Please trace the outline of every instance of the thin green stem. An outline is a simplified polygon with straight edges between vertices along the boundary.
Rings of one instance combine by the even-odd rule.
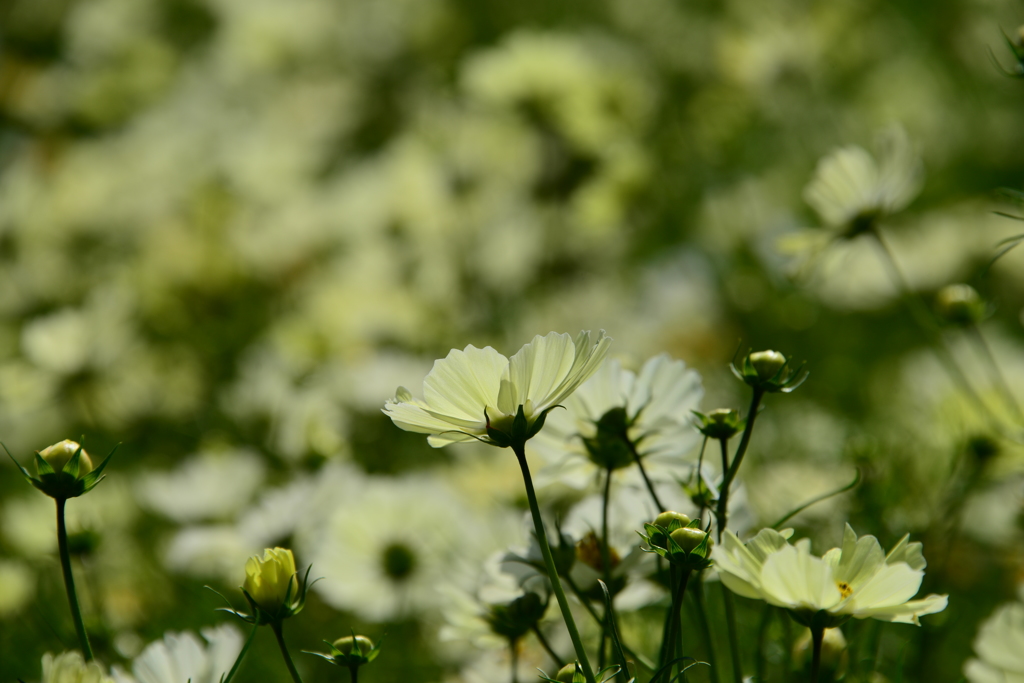
[[[659,512],[666,510],[659,498],[652,483],[647,474],[642,462],[642,459],[632,440],[627,437],[624,439],[627,444],[631,454],[641,474],[647,489],[655,505]]]
[[[993,379],[1002,394],[1009,409],[1014,412],[1017,420],[1024,425],[1024,414],[998,363],[992,350],[977,324],[972,323],[969,328],[971,336],[988,366]]]
[[[820,627],[811,627],[812,637],[812,643],[813,649],[810,676],[810,683],[818,683],[824,628]]]
[[[608,467],[606,471],[602,502],[602,531],[600,553],[601,551],[602,571],[605,584],[611,589],[611,569],[609,539],[609,529],[608,518],[610,502],[610,494],[612,475],[612,468]],[[601,640],[598,658],[598,670],[604,669],[607,644],[609,637],[611,604],[605,607],[605,619],[603,619]]]
[[[510,638],[509,641],[510,657],[511,679],[511,683],[518,683],[517,669],[518,667],[518,650],[516,640]]]
[[[729,492],[749,445],[754,424],[760,402],[764,394],[762,389],[754,387],[751,402],[740,442],[732,461],[727,470],[724,471],[723,478],[719,493],[716,516],[718,521],[718,542],[721,543],[723,534],[727,526],[727,512]]]
[[[587,683],[596,683],[588,658],[560,581],[546,534],[524,449],[523,447],[514,445],[513,449],[519,462],[523,476],[525,487],[537,538],[542,554],[547,572],[578,660]]]
[[[91,661],[94,657],[83,620],[72,573],[65,520],[65,514],[66,498],[56,498],[58,547],[65,587],[70,607],[71,614],[85,661]]]
[[[756,650],[756,674],[755,679],[762,682],[766,680],[766,662],[764,652],[764,647],[769,627],[772,614],[772,605],[765,604],[762,611],[762,616],[758,631]]]
[[[703,478],[702,474],[703,470],[703,459],[708,439],[708,437],[704,436],[698,458],[697,475],[697,485],[698,495],[701,502],[697,518],[700,520],[703,526],[703,517],[706,507],[706,499],[703,490]]]
[[[733,672],[733,679],[735,683],[742,683],[742,671],[740,657],[739,641],[737,629],[734,604],[731,592],[722,585],[722,593],[730,644],[731,660]]]
[[[351,683],[358,683],[358,675],[359,665],[353,665],[349,667]]]
[[[666,638],[663,644],[663,661],[659,664],[663,667],[670,665],[682,651],[681,636],[681,622],[680,613],[683,600],[691,571],[673,567],[672,599],[670,611],[667,617],[668,628]],[[668,679],[672,678],[670,668]]]
[[[290,656],[283,638],[282,625],[282,621],[279,620],[269,623],[274,633],[278,643],[288,670],[294,683],[302,683],[301,678]]]
[[[532,627],[533,632],[536,636],[539,642],[548,655],[552,658],[559,669],[564,666],[564,662],[554,650],[547,639],[543,634],[536,622]]]
[[[676,603],[677,575],[678,570],[675,564],[670,562],[668,566],[669,576],[669,584],[671,604],[665,616],[662,631],[662,641],[659,654],[658,665],[659,669],[665,666],[668,661],[671,661],[671,653],[673,646],[672,632],[673,620],[673,609]]]
[[[223,680],[222,683],[230,683],[240,666],[244,658],[254,639],[259,627],[259,623],[258,622],[253,625],[253,628],[238,655],[232,667]]]
[[[704,588],[703,571],[698,574],[698,583],[695,591],[692,592],[699,619],[704,640],[707,647],[707,653],[712,673],[713,680],[720,680],[719,672],[713,639],[709,620],[708,620],[703,589]]]

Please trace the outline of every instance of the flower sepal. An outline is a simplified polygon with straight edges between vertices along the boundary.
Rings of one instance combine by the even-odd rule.
[[[507,603],[489,605],[485,618],[491,629],[495,634],[513,640],[519,639],[536,626],[547,610],[550,598],[544,597],[533,591],[529,591]]]
[[[817,611],[806,609],[789,609],[787,611],[793,620],[800,624],[809,628],[813,631],[839,627],[848,621],[854,615],[850,614],[834,614],[822,609]]]
[[[67,439],[37,452],[34,459],[37,475],[33,475],[14,458],[4,444],[4,449],[26,480],[43,493],[56,499],[66,499],[80,496],[96,487],[103,477],[103,472],[117,448],[116,445],[99,466],[94,468],[90,457],[79,443]]]
[[[711,411],[706,415],[696,410],[692,411],[697,417],[700,423],[697,429],[706,437],[718,440],[729,439],[744,429],[746,421],[741,419],[738,411],[734,409],[717,409]]]

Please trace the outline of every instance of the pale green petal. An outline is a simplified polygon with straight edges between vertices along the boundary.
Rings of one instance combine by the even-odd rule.
[[[787,529],[780,532],[769,528],[765,528],[758,532],[758,534],[748,542],[746,546],[758,561],[762,565],[764,561],[770,555],[789,545],[787,540],[793,533],[793,529]]]
[[[832,576],[831,567],[820,559],[788,545],[772,555],[765,561],[761,576],[761,589],[767,601],[774,605],[798,609],[828,610],[836,606],[843,599]]]
[[[536,402],[537,410],[541,410],[551,406],[560,404],[596,371],[607,355],[612,339],[604,334],[603,330],[599,332],[597,341],[591,346],[589,332],[581,332],[577,339],[577,352],[570,372],[556,389],[542,401]]]
[[[875,536],[868,535],[859,539],[848,523],[845,527],[842,548],[842,553],[834,572],[835,579],[849,584],[856,594],[862,586],[871,580],[884,562],[884,554]]]
[[[1018,602],[1002,605],[989,619],[983,623],[973,644],[975,651],[986,663],[1003,671],[1024,675],[1024,605]]]
[[[914,569],[923,571],[928,564],[923,556],[923,545],[919,542],[909,543],[909,534],[906,534],[888,554],[885,559],[886,564],[894,564],[898,562],[905,562]]]
[[[853,593],[843,611],[855,614],[865,610],[873,610],[901,605],[912,598],[918,592],[924,574],[903,563],[890,565],[883,564],[873,576],[859,587],[854,587]]]
[[[925,615],[939,612],[945,609],[948,603],[948,596],[932,594],[918,600],[913,600],[902,604],[861,611],[855,614],[859,618],[869,617],[889,622],[914,624],[919,625],[919,617]]]
[[[1020,674],[1009,674],[978,660],[972,659],[967,661],[964,667],[964,675],[970,683],[1024,683],[1024,675]]]
[[[722,570],[721,565],[718,565],[720,578],[723,584],[731,591],[743,597],[754,599],[765,599],[764,595],[753,585],[740,577],[730,572]]]
[[[401,403],[389,400],[382,411],[391,418],[396,426],[404,430],[419,433],[438,435],[444,436],[436,442],[442,445],[456,441],[465,441],[471,438],[455,432],[468,432],[472,434],[483,435],[485,424],[481,422],[472,422],[447,419],[437,416],[423,407],[421,403]],[[433,446],[435,440],[431,440]]]
[[[763,563],[763,558],[757,556],[747,547],[742,544],[733,532],[726,530],[723,539],[722,547],[715,551],[715,563],[725,585],[736,592],[747,597],[761,597],[759,592],[761,568]],[[733,577],[736,581],[734,588]]]
[[[700,375],[681,361],[663,353],[647,361],[641,369],[629,399],[628,410],[630,416],[635,416],[639,411],[643,423],[647,430],[658,427],[661,422],[676,423],[685,418],[690,418],[692,410],[698,408],[703,392]],[[654,402],[652,397],[658,397]]]
[[[534,406],[545,403],[547,398],[557,389],[573,368],[577,350],[570,335],[552,332],[542,337],[538,335],[510,358],[506,377],[509,381],[511,390],[508,397],[502,396],[508,403],[509,410],[499,402],[498,407],[506,413],[515,413],[519,405],[526,404],[527,400],[532,400]]]
[[[484,407],[496,405],[502,376],[508,364],[508,360],[491,347],[479,349],[471,345],[461,351],[453,349],[445,359],[436,360],[430,372],[424,380],[424,400],[431,411],[452,417],[484,422]]]

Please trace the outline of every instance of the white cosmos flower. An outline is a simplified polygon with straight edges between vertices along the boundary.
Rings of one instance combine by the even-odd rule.
[[[243,636],[232,624],[225,624],[214,628],[206,628],[201,631],[205,643],[192,632],[166,633],[163,638],[148,645],[132,663],[132,677],[115,668],[114,677],[118,683],[181,683],[186,680],[195,683],[217,683],[230,669],[242,648]]]
[[[555,411],[549,416],[543,436],[531,444],[550,458],[564,455],[546,471],[538,472],[538,481],[553,477],[575,488],[587,487],[606,467],[621,468],[631,472],[633,460],[628,452],[607,455],[601,464],[602,457],[589,455],[584,439],[593,439],[597,434],[597,422],[618,409],[628,425],[627,435],[643,459],[648,475],[657,480],[674,481],[685,478],[692,464],[683,461],[683,457],[699,443],[699,433],[694,429],[692,410],[698,407],[703,391],[700,375],[681,360],[673,359],[667,354],[661,354],[646,361],[638,374],[623,368],[619,360],[609,359],[565,402],[566,411]],[[643,485],[637,476],[633,483]]]
[[[113,679],[106,675],[100,665],[95,662],[85,662],[81,654],[76,651],[68,651],[55,656],[49,653],[45,654],[42,659],[42,676],[41,683],[114,683]]]
[[[430,435],[427,441],[434,447],[476,439],[502,445],[494,441],[495,431],[511,437],[513,419],[521,407],[530,432],[547,411],[561,403],[595,372],[607,353],[611,340],[602,331],[593,343],[589,332],[581,332],[574,341],[569,335],[552,332],[545,336],[538,335],[509,359],[490,347],[479,349],[471,345],[462,350],[452,350],[446,358],[437,360],[423,383],[424,400],[415,399],[407,389],[399,387],[395,398],[387,401],[383,410],[401,429]]]
[[[964,674],[970,683],[1024,683],[1024,603],[1014,602],[1000,606],[993,615],[982,624],[972,645],[979,659],[969,659],[964,666]]]
[[[851,145],[837,149],[819,161],[814,176],[804,191],[804,198],[815,210],[829,227],[838,230],[842,236],[852,237],[871,228],[875,220],[892,214],[906,207],[921,189],[922,179],[921,162],[901,128],[893,128],[886,131],[879,139],[877,159],[862,147]]]
[[[724,585],[737,594],[791,610],[797,615],[809,616],[823,610],[834,618],[836,624],[850,617],[919,624],[918,616],[945,610],[948,596],[930,595],[922,599],[911,600],[920,587],[926,564],[919,543],[909,543],[906,535],[886,556],[874,536],[858,537],[848,524],[844,533],[842,548],[832,548],[821,558],[811,555],[809,539],[803,539],[792,546],[787,541],[793,530],[776,531],[765,528],[744,546],[732,532],[726,531],[723,546],[714,552],[714,559]]]

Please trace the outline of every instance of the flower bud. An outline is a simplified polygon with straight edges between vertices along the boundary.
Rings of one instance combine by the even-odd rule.
[[[549,604],[536,593],[528,592],[523,595],[505,604],[491,605],[487,617],[487,622],[494,633],[508,639],[517,640],[530,631],[543,616]]]
[[[968,284],[953,284],[942,288],[936,295],[935,306],[940,317],[949,324],[959,326],[968,326],[979,322],[985,317],[986,309],[985,304],[976,290]]]
[[[724,408],[711,411],[707,415],[694,411],[700,421],[699,431],[709,438],[718,440],[730,438],[743,429],[744,423],[737,410]]]
[[[41,450],[39,454],[53,469],[56,473],[60,473],[75,454],[80,450],[79,461],[79,478],[89,474],[93,469],[93,464],[87,452],[75,441],[67,439]]]
[[[246,562],[245,569],[246,575],[242,589],[253,608],[260,623],[267,623],[295,615],[303,606],[305,595],[305,585],[298,577],[292,550],[281,548],[265,549],[263,559],[256,556],[250,557]]]
[[[369,652],[374,646],[373,642],[367,637],[362,635],[350,636],[342,637],[334,641],[333,646],[339,650],[343,655],[351,655],[355,649],[357,655],[361,655]]]
[[[560,683],[572,683],[576,669],[576,663],[572,662],[562,667],[556,675],[554,680]]]
[[[308,651],[303,652],[320,657],[334,664],[349,668],[354,678],[356,668],[373,661],[379,655],[382,643],[378,642],[375,646],[372,640],[365,636],[353,634],[339,638],[332,643],[325,641],[330,647],[330,654],[325,653]]]
[[[684,514],[673,511],[664,511],[657,516],[653,523],[668,530],[673,520],[677,521],[679,526],[684,527],[690,524],[691,518]]]
[[[674,530],[670,536],[680,547],[688,553],[693,552],[707,538],[707,553],[705,557],[709,556],[713,541],[705,532],[698,528],[687,527]]]
[[[749,356],[750,362],[756,371],[759,378],[763,381],[768,381],[774,378],[786,363],[786,359],[784,355],[778,352],[770,350],[751,353]]]

